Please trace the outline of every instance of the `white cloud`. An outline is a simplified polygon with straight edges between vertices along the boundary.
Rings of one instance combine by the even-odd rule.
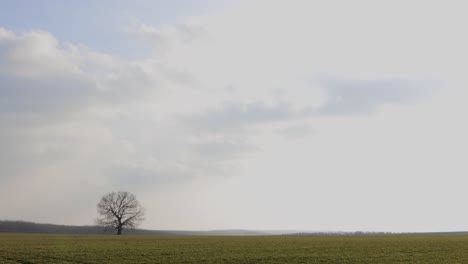
[[[130,161],[141,158],[133,155],[134,142],[128,142],[112,131],[112,124],[118,122],[118,114],[132,115],[134,106],[145,102],[157,92],[157,84],[138,65],[116,59],[108,55],[96,53],[86,48],[72,45],[61,45],[50,33],[39,31],[27,32],[20,35],[2,29],[0,44],[0,93],[1,97],[0,116],[1,136],[0,141],[4,150],[0,158],[2,170],[2,201],[6,202],[9,196],[20,196],[14,206],[8,206],[4,217],[22,217],[57,222],[63,221],[66,214],[76,216],[71,212],[76,212],[73,206],[63,208],[63,215],[32,212],[27,212],[29,208],[47,206],[45,212],[71,197],[83,195],[84,188],[96,196],[111,184],[109,177],[105,172],[109,167],[122,166],[123,161]],[[85,205],[77,203],[77,207]],[[84,220],[78,217],[76,221]]]

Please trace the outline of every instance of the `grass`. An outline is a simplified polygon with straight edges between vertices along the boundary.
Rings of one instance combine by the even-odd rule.
[[[39,234],[0,234],[0,263],[439,263],[468,263],[468,235],[393,235],[359,236],[247,236],[241,237],[223,236],[122,236],[100,235],[61,235]]]

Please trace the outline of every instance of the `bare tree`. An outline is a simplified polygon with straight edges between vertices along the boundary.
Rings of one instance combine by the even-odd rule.
[[[117,235],[121,235],[124,228],[136,228],[144,219],[144,209],[137,200],[135,195],[128,192],[119,191],[110,193],[103,196],[97,206],[97,210],[100,215],[96,222],[100,225],[113,228],[117,231]]]

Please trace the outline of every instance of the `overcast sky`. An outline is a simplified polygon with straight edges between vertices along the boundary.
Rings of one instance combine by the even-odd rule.
[[[112,191],[123,190],[133,192],[148,211],[142,228],[161,229],[291,229],[353,231],[445,231],[468,230],[468,149],[467,102],[468,67],[467,4],[463,1],[272,1],[158,1],[57,1],[0,0],[0,218],[63,224],[92,224],[96,216],[96,205],[102,195]]]

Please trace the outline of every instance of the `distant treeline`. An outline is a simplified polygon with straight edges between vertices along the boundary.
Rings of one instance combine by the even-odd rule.
[[[354,235],[383,235],[396,234],[405,235],[403,234],[414,235],[416,234],[421,235],[468,235],[468,232],[463,231],[455,232],[406,233],[376,232],[359,231],[353,232],[342,232],[338,231],[332,232],[308,231],[266,230],[244,230],[240,229],[224,230],[198,231],[170,230],[156,230],[134,229],[124,229],[122,234],[133,235],[199,235],[210,236],[214,235],[225,236],[267,235],[281,235],[304,236],[308,236],[315,235],[319,236]],[[21,233],[39,233],[62,234],[115,234],[115,230],[99,226],[73,226],[67,225],[45,224],[22,221],[0,220],[0,232]]]
[[[315,235],[324,236],[331,235],[329,236],[344,235],[384,235],[395,234],[391,232],[374,232],[360,231],[356,231],[354,232],[303,232],[287,234],[286,235],[304,236]]]
[[[29,233],[39,233],[62,234],[115,234],[115,230],[99,226],[73,226],[67,225],[45,224],[31,222],[21,221],[0,220],[0,232]],[[164,231],[158,230],[132,229],[124,229],[122,234],[133,235],[221,235],[225,236],[246,235],[268,235],[268,233],[258,231],[244,230],[224,230],[202,231],[165,230]]]
[[[72,226],[66,225],[44,224],[30,222],[20,221],[0,221],[0,232],[32,233],[41,233],[64,234],[114,234],[115,230],[99,226]],[[129,229],[124,231],[124,233],[129,234],[172,234],[172,232],[149,230],[143,230],[137,229],[133,230]]]

